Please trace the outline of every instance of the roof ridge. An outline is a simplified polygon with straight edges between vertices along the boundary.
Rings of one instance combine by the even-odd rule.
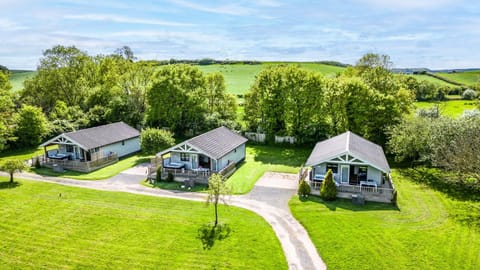
[[[346,151],[349,152],[350,152],[350,136],[351,132],[349,131],[345,132],[347,133],[346,146]]]

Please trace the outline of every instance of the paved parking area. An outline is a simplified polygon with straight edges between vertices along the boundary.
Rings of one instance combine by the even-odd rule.
[[[257,182],[252,190],[249,194],[243,195],[249,199],[264,202],[273,207],[279,208],[289,212],[288,202],[293,195],[297,192],[298,182],[298,176],[295,174],[280,173],[270,172],[266,172]]]

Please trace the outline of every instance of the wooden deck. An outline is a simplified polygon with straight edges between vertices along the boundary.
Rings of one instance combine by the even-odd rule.
[[[382,185],[377,187],[356,185],[344,184],[337,186],[337,197],[342,198],[351,199],[353,194],[359,194],[363,195],[366,201],[373,201],[378,202],[391,203],[394,198],[395,188],[392,182],[390,176]],[[311,187],[311,194],[316,195],[320,195],[321,182],[313,181],[307,181]]]
[[[114,153],[110,155],[93,161],[68,160],[64,160],[47,158],[43,155],[37,157],[32,159],[32,163],[34,165],[35,159],[39,159],[41,166],[47,167],[59,171],[63,171],[64,169],[69,170],[83,172],[90,172],[98,169],[118,162],[118,154]]]

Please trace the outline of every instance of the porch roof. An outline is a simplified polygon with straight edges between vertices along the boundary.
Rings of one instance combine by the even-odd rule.
[[[351,132],[347,130],[347,132],[323,141],[318,142],[306,162],[306,166],[313,166],[327,161],[341,155],[348,154],[369,164],[386,173],[391,171],[383,150],[381,146],[367,140],[362,137]]]
[[[99,126],[61,134],[51,139],[40,145],[41,147],[53,144],[58,144],[62,142],[62,138],[70,142],[68,143],[77,145],[83,149],[88,150],[122,141],[140,136],[139,131],[123,122],[117,122],[115,123]]]
[[[215,159],[219,159],[221,158],[239,146],[247,142],[248,140],[242,136],[231,130],[223,126],[214,129],[190,139],[172,147],[161,152],[157,153],[157,156],[166,154],[175,150],[182,146],[187,145],[206,155],[211,158]]]

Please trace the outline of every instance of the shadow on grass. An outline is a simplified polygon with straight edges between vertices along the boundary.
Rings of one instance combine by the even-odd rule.
[[[10,189],[18,187],[22,185],[21,183],[17,182],[13,181],[15,182],[10,183],[12,182],[0,182],[0,189]]]
[[[398,207],[394,205],[386,203],[374,202],[367,202],[363,205],[359,205],[353,204],[351,200],[348,199],[338,198],[333,201],[326,201],[322,200],[319,196],[311,195],[307,197],[299,197],[300,202],[312,202],[322,204],[326,207],[331,211],[336,211],[337,208],[356,212],[369,211],[385,211],[383,210],[401,211]]]
[[[445,194],[450,197],[460,201],[480,201],[480,179],[470,178],[449,173],[433,168],[419,167],[421,168],[414,168],[398,170],[400,175],[411,180],[416,183],[429,186],[430,187]]]
[[[156,182],[152,184],[148,183],[148,179],[144,181],[149,186],[153,188],[157,188],[181,192],[199,192],[208,190],[208,186],[205,184],[195,184],[194,187],[193,187],[189,189],[185,187],[181,187],[185,185],[184,184],[180,182],[168,182],[164,181]]]
[[[258,145],[249,145],[250,149],[254,156],[254,160],[263,163],[268,164],[272,164],[292,166],[297,167],[302,165],[306,160],[311,149],[304,148],[300,147],[284,146]]]
[[[197,238],[201,241],[203,249],[206,250],[210,250],[214,245],[216,241],[220,241],[225,239],[228,238],[231,232],[231,228],[226,224],[219,224],[215,227],[214,224],[209,223],[201,225],[198,229],[198,233]]]

